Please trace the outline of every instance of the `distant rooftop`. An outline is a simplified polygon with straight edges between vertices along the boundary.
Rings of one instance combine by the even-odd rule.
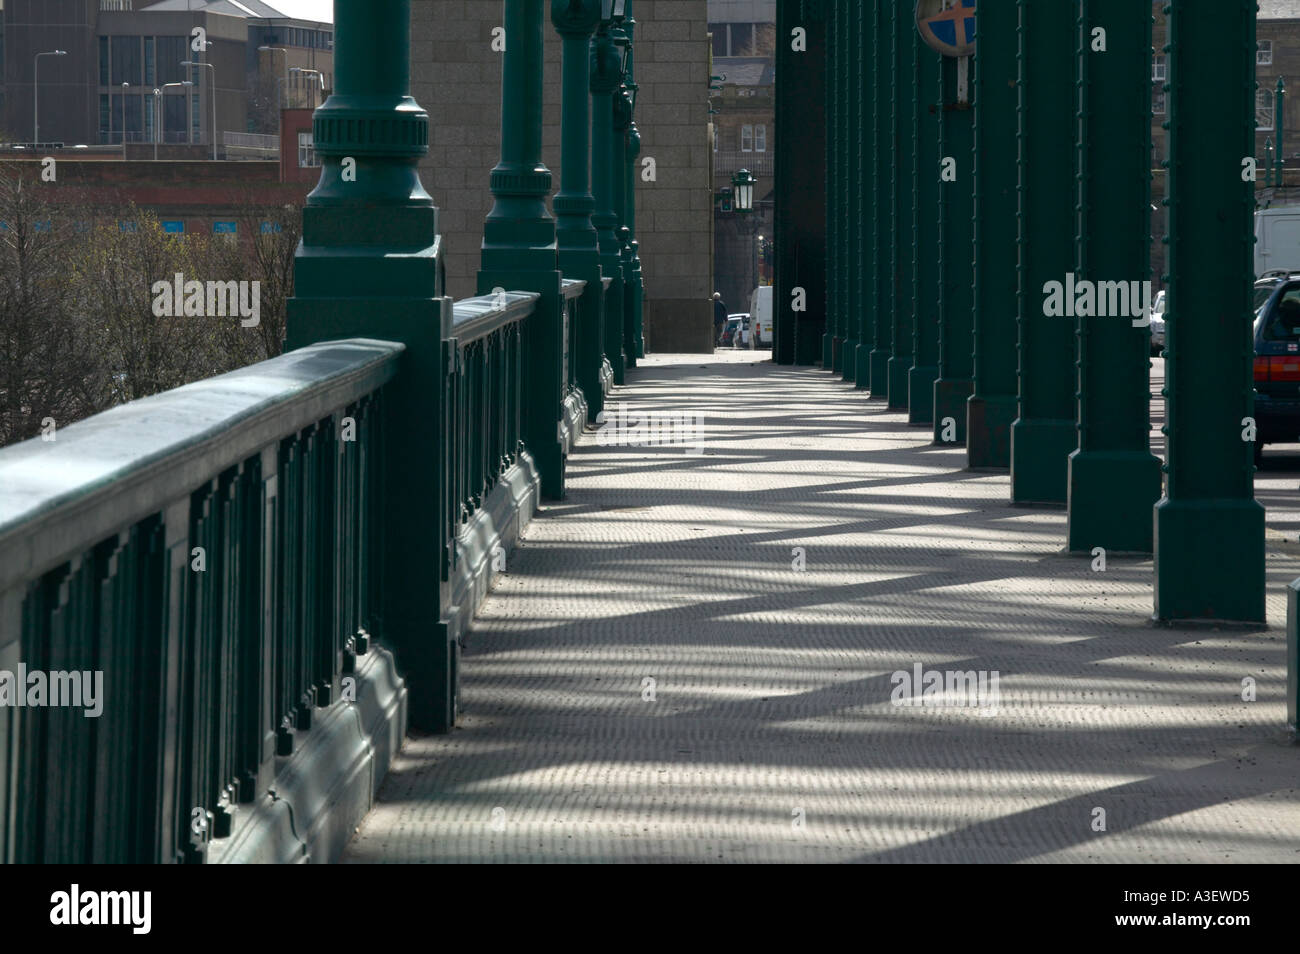
[[[260,0],[160,0],[158,2],[141,5],[137,9],[153,12],[193,11],[260,19],[288,19],[333,24],[333,0],[274,0],[273,4]]]
[[[1256,19],[1265,20],[1300,19],[1300,0],[1258,0],[1259,11]]]
[[[725,83],[742,86],[765,86],[774,84],[774,59],[766,57],[713,57],[714,74],[725,75]]]

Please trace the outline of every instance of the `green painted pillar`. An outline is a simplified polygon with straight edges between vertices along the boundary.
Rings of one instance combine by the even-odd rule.
[[[915,306],[913,275],[915,239],[915,222],[913,213],[915,128],[917,103],[914,78],[921,40],[911,13],[904,9],[895,10],[893,20],[894,58],[890,71],[894,160],[890,166],[894,169],[892,198],[895,238],[890,246],[893,283],[893,299],[891,333],[891,351],[887,369],[887,404],[890,409],[906,409],[908,405],[908,373],[913,361],[914,310]]]
[[[896,156],[893,146],[891,99],[893,92],[890,74],[894,36],[892,12],[898,4],[871,4],[874,24],[872,82],[866,92],[873,102],[870,164],[873,171],[869,187],[872,210],[873,242],[868,310],[872,318],[869,330],[864,323],[863,338],[858,350],[860,376],[865,372],[866,380],[859,385],[869,388],[871,399],[887,399],[888,365],[891,354],[894,300],[892,280],[892,257],[896,237],[893,214],[893,197]],[[867,368],[862,367],[864,356]]]
[[[855,92],[851,84],[855,39],[852,4],[847,2],[834,4],[839,29],[834,36],[838,54],[836,69],[833,79],[837,87],[835,110],[835,139],[837,178],[836,197],[832,207],[837,218],[837,251],[836,304],[829,367],[835,373],[842,372],[844,343],[855,304],[853,300],[853,244],[855,223],[852,218],[853,176],[851,142],[855,133],[852,116]]]
[[[590,187],[590,40],[600,19],[600,0],[552,0],[551,19],[562,40],[562,149],[561,188],[552,201],[557,223],[558,266],[566,278],[585,280],[587,284],[578,306],[578,354],[569,357],[575,364],[576,379],[586,401],[592,422],[605,406],[601,377],[604,298],[601,277],[598,236],[591,217],[596,205]]]
[[[1018,46],[1020,99],[1017,115],[1018,165],[1018,233],[1017,237],[1018,409],[1011,431],[1011,502],[1066,504],[1068,455],[1078,446],[1075,425],[1075,328],[1070,318],[1044,315],[1045,285],[1050,282],[1065,283],[1074,266],[1074,156],[1076,99],[1074,58],[1077,0],[1019,0]]]
[[[865,0],[848,0],[848,38],[844,81],[847,92],[845,175],[846,188],[844,198],[847,211],[847,227],[844,237],[847,266],[845,272],[846,287],[844,321],[841,332],[840,355],[834,368],[845,382],[858,382],[859,387],[865,386],[858,377],[856,355],[863,328],[869,324],[870,316],[864,306],[864,276],[861,264],[864,244],[861,224],[868,214],[867,181],[869,174],[864,161],[870,154],[870,135],[863,123],[864,115],[870,119],[870,101],[872,24]]]
[[[1016,295],[1017,235],[1016,210],[1017,7],[1004,2],[983,4],[976,21],[978,55],[973,80],[979,106],[975,111],[974,282],[974,341],[973,392],[967,406],[967,436],[968,468],[997,469],[1010,467],[1010,427],[1016,415]]]
[[[621,270],[621,296],[615,305],[618,312],[617,326],[622,360],[614,365],[616,385],[625,383],[625,370],[635,366],[634,351],[631,346],[632,328],[630,297],[633,265],[630,242],[631,234],[626,222],[626,214],[628,185],[626,175],[627,153],[632,111],[630,97],[621,85],[613,93],[613,159],[613,206],[617,220],[615,232],[619,247],[619,266]]]
[[[304,204],[302,241],[295,258],[295,295],[287,305],[286,352],[325,340],[364,336],[405,342],[400,372],[384,399],[384,432],[401,436],[387,443],[390,459],[382,469],[382,559],[384,583],[376,635],[395,655],[408,685],[411,723],[427,731],[447,731],[455,720],[455,648],[441,619],[450,599],[442,574],[445,542],[439,535],[444,478],[439,428],[443,397],[441,321],[452,302],[444,294],[437,208],[419,180],[417,162],[427,151],[430,120],[409,94],[409,0],[335,0],[335,90],[313,118],[314,144],[321,161],[321,180]]]
[[[1166,343],[1167,495],[1155,506],[1155,617],[1160,620],[1229,620],[1263,624],[1265,617],[1264,510],[1253,497],[1253,444],[1245,439],[1247,418],[1253,418],[1252,319],[1254,184],[1243,179],[1243,160],[1254,155],[1256,0],[1174,0],[1169,18],[1170,62],[1168,267]]]
[[[601,340],[604,349],[603,364],[608,365],[616,383],[623,382],[624,364],[622,347],[624,294],[621,249],[617,233],[619,225],[615,201],[616,167],[614,163],[615,121],[614,98],[622,83],[621,62],[612,33],[612,21],[602,19],[591,45],[590,87],[592,95],[592,188],[596,206],[592,221],[597,230],[602,274],[612,280],[605,294],[605,310]]]
[[[535,312],[524,325],[524,404],[523,441],[537,465],[543,496],[563,499],[565,456],[558,429],[566,384],[563,374],[564,348],[562,274],[558,268],[556,222],[546,205],[553,177],[542,161],[542,124],[544,0],[505,0],[506,49],[503,55],[501,158],[488,179],[494,204],[485,221],[477,292],[483,296],[497,289],[540,292]]]
[[[969,102],[959,99],[960,58],[944,57],[941,65],[940,178],[940,316],[939,379],[934,382],[934,410],[933,433],[935,443],[966,443],[967,402],[973,391],[973,286],[974,88],[969,86]]]
[[[1146,315],[1150,305],[1151,102],[1148,78],[1152,55],[1150,10],[1126,0],[1081,0],[1077,43],[1079,95],[1077,159],[1078,189],[1076,282],[1090,281],[1098,293],[1092,315],[1076,316],[1078,343],[1078,448],[1068,458],[1068,550],[1088,554],[1097,547],[1116,552],[1151,552],[1153,530],[1148,514],[1161,493],[1160,461],[1150,452],[1150,334]],[[1097,50],[1094,30],[1105,30],[1106,50]],[[1128,294],[1105,292],[1117,287]]]
[[[868,334],[873,319],[868,298],[871,286],[870,261],[871,242],[864,229],[871,216],[871,105],[873,16],[866,2],[851,0],[847,5],[850,34],[845,80],[848,99],[845,120],[848,145],[845,167],[846,195],[846,255],[845,326],[842,333],[840,368],[843,380],[854,383],[859,389],[868,386],[857,356],[864,334]]]
[[[635,51],[635,21],[633,15],[634,0],[626,0],[624,31],[627,38],[627,60],[625,86],[629,96],[632,112],[629,117],[627,162],[628,161],[625,222],[629,232],[629,246],[631,261],[629,304],[632,347],[628,353],[631,366],[635,366],[636,359],[645,357],[643,325],[644,305],[644,291],[642,265],[639,255],[639,243],[636,237],[636,185],[639,180],[641,138],[634,116],[638,87],[634,79]]]
[[[833,371],[839,319],[842,312],[841,279],[844,267],[841,245],[843,226],[843,170],[840,158],[841,125],[839,113],[843,96],[842,68],[844,47],[842,32],[846,17],[841,4],[830,4],[827,19],[827,52],[825,72],[826,104],[826,170],[827,234],[826,267],[827,312],[821,350],[822,370]]]
[[[917,99],[917,120],[915,128],[914,203],[915,256],[913,277],[916,303],[914,333],[913,362],[908,374],[908,424],[927,425],[934,421],[934,385],[939,376],[939,231],[940,169],[939,132],[940,108],[936,101],[940,85],[941,56],[924,44],[918,48],[917,65],[913,94]]]

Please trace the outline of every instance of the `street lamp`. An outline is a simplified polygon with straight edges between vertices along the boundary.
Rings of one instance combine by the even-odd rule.
[[[299,74],[314,74],[317,78],[323,96],[323,72],[314,69],[295,67],[291,67],[289,72]]]
[[[754,190],[757,180],[749,170],[741,168],[732,177],[734,201],[734,210],[747,218],[754,212]],[[761,219],[754,216],[751,234],[753,238],[753,268],[754,278],[753,287],[758,287],[758,243],[761,239],[756,230],[761,226]],[[751,329],[753,329],[754,317],[751,315]],[[751,347],[755,336],[751,333]]]
[[[212,131],[213,161],[217,160],[217,128],[216,107],[215,64],[192,61],[182,61],[180,65],[188,67],[205,67],[212,70],[209,92],[212,103]]]
[[[36,54],[34,60],[34,130],[33,141],[34,145],[39,142],[39,126],[38,122],[39,94],[38,78],[39,60],[41,56],[63,56],[67,55],[66,51],[59,50],[55,50]]]
[[[258,52],[281,52],[284,56],[284,63],[285,69],[284,78],[287,98],[288,80],[288,48],[265,46],[258,46]],[[277,97],[277,114],[280,109],[280,104],[279,97]],[[280,120],[277,116],[277,126]]]
[[[158,144],[159,138],[162,133],[162,113],[161,102],[167,88],[178,87],[190,87],[194,84],[190,81],[166,83],[161,89],[155,88],[154,92],[155,98],[155,132],[154,143],[155,147],[154,154],[155,162],[158,157]],[[186,120],[188,126],[189,120],[187,115]]]
[[[124,81],[122,85],[122,124],[123,152],[123,161],[126,161],[127,150],[126,129],[125,117],[126,111],[126,101],[130,84]]]

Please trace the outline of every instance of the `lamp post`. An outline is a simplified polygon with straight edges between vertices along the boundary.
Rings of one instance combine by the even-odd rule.
[[[123,149],[123,161],[126,161],[126,146],[127,142],[126,137],[126,124],[125,120],[126,108],[126,99],[128,94],[129,86],[129,82],[122,82],[122,127]]]
[[[212,131],[213,161],[217,160],[217,130],[216,107],[215,64],[193,61],[182,61],[180,65],[188,67],[206,67],[212,71],[209,92],[212,103]]]
[[[734,211],[745,217],[751,216],[754,211],[754,190],[757,180],[749,170],[742,168],[733,175],[732,180],[734,203]],[[757,230],[761,223],[757,218],[752,218],[751,234],[753,241],[753,251],[754,283],[757,287],[757,243],[759,239]],[[751,314],[751,345],[754,337],[753,330],[754,318]]]
[[[167,83],[161,89],[155,88],[155,103],[157,112],[156,117],[155,140],[155,162],[158,157],[158,142],[162,132],[162,100],[165,95],[165,89],[176,87],[190,87],[194,84],[190,81]],[[188,126],[189,119],[187,115],[186,121]]]
[[[604,355],[609,364],[613,382],[620,385],[624,381],[625,363],[623,348],[623,273],[618,235],[618,214],[616,202],[615,133],[615,109],[614,98],[622,83],[622,65],[613,34],[616,18],[621,19],[625,12],[624,0],[602,0],[600,22],[591,47],[590,80],[592,118],[592,192],[597,206],[591,220],[597,230],[602,273],[612,280],[606,292],[603,341]]]
[[[39,93],[38,79],[39,59],[43,56],[63,56],[67,55],[66,51],[59,50],[37,53],[34,58],[34,126],[33,145],[39,143],[39,125],[38,121]]]
[[[323,72],[314,69],[295,67],[291,67],[289,70],[290,73],[303,74],[314,74],[317,78],[321,90],[323,95]]]
[[[265,46],[258,46],[258,52],[279,52],[283,54],[285,70],[282,79],[284,80],[287,98],[288,80],[288,48]],[[280,120],[278,115],[280,110],[280,99],[277,95],[277,127]],[[277,85],[277,93],[279,88]]]

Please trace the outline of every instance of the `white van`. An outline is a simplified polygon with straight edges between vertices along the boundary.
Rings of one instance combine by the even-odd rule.
[[[1300,271],[1300,206],[1284,206],[1260,210],[1255,213],[1255,231],[1254,266],[1256,278],[1271,272],[1287,273]]]
[[[750,301],[751,347],[760,348],[771,348],[773,343],[773,289],[771,285],[757,287],[751,294]]]

